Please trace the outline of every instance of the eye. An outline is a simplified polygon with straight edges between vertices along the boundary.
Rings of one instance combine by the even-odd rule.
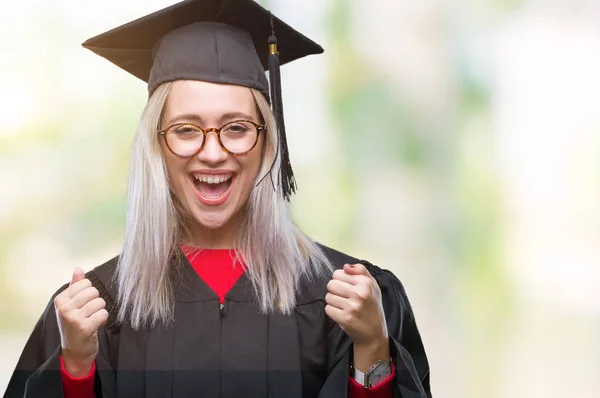
[[[248,132],[253,127],[251,124],[242,122],[234,122],[232,123],[227,125],[223,130],[228,133],[235,134],[243,134]]]
[[[193,136],[198,134],[202,132],[201,131],[198,127],[191,125],[186,125],[177,125],[172,127],[169,131],[170,132],[182,137],[189,136]]]

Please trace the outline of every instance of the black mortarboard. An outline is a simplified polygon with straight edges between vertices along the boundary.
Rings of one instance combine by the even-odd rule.
[[[295,30],[252,0],[187,0],[148,15],[87,40],[83,45],[87,48],[148,83],[148,89],[150,94],[162,83],[177,80],[198,80],[218,83],[239,85],[257,89],[270,101],[277,121],[282,164],[280,178],[281,191],[286,200],[296,189],[288,154],[283,117],[279,65],[287,63],[308,55],[323,53],[322,47]],[[269,70],[270,88],[265,75],[265,70]]]

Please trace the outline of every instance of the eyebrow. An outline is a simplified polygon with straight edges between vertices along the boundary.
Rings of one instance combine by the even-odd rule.
[[[221,125],[227,122],[235,120],[246,120],[256,122],[254,117],[244,113],[240,112],[229,112],[224,114],[220,116],[219,122]],[[177,123],[186,122],[195,122],[199,124],[203,124],[203,118],[197,114],[188,113],[186,114],[182,114],[170,119],[167,125],[172,125]]]

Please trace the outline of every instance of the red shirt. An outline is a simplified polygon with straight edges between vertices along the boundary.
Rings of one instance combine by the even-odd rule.
[[[225,296],[245,271],[245,265],[235,261],[235,250],[221,250],[205,249],[200,251],[187,246],[182,246],[183,251],[191,265],[197,273],[217,295],[223,304]],[[60,359],[64,398],[95,398],[94,388],[95,362],[88,376],[75,378],[68,374],[64,366],[62,355]],[[385,398],[392,397],[392,384],[395,372],[393,368],[392,375],[377,385],[368,389],[359,384],[350,376],[348,382],[348,398]]]

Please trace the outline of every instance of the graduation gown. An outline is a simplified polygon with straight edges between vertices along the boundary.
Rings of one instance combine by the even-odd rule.
[[[96,397],[113,398],[237,397],[302,398],[346,398],[352,351],[352,343],[344,332],[324,313],[327,277],[303,284],[295,310],[290,316],[276,312],[263,315],[257,305],[249,279],[243,274],[225,297],[225,303],[221,305],[218,297],[196,273],[184,257],[181,262],[174,267],[179,277],[175,303],[175,322],[168,326],[158,326],[135,331],[126,324],[118,325],[114,321],[116,290],[112,278],[116,269],[117,257],[89,272],[87,276],[107,302],[107,309],[111,315],[106,325],[99,330],[99,353],[97,357],[95,381]],[[337,269],[348,263],[362,262],[380,285],[390,338],[390,348],[397,374],[394,380],[394,398],[431,398],[428,362],[409,302],[402,284],[391,272],[323,246],[327,255]],[[41,316],[28,340],[5,393],[4,398],[63,398],[60,370],[60,337],[52,298]],[[66,289],[66,284],[55,295]]]

